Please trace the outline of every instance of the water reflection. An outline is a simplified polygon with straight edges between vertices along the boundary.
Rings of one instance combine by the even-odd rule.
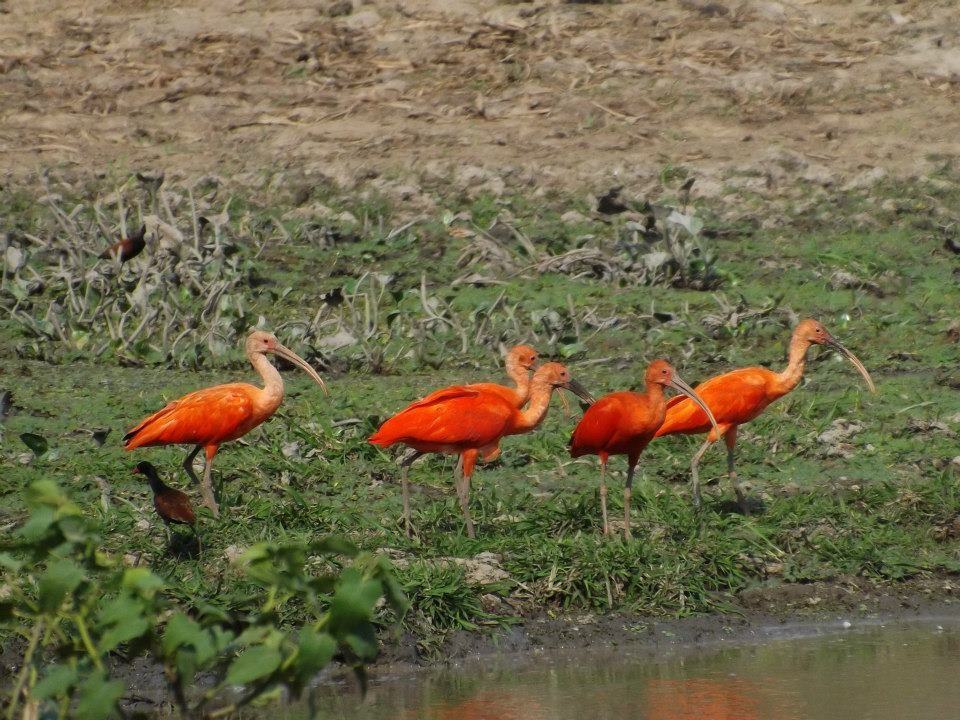
[[[528,665],[440,673],[411,680],[374,684],[365,703],[352,693],[331,687],[323,691],[321,719],[382,720],[815,720],[902,720],[906,718],[960,718],[960,627],[916,627],[884,628],[812,638],[772,641],[764,645],[684,651],[672,657],[630,659],[622,655],[590,655],[535,661]],[[304,717],[303,713],[289,707],[288,718]]]

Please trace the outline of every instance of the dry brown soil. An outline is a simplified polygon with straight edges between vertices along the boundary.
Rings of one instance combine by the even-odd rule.
[[[333,0],[0,0],[0,178],[7,186],[32,183],[44,169],[113,174],[152,169],[188,179],[212,173],[254,187],[281,174],[331,180],[344,190],[372,180],[401,197],[432,180],[497,193],[505,187],[560,186],[575,189],[623,184],[643,189],[672,167],[683,166],[697,176],[699,191],[710,196],[731,185],[769,193],[788,176],[828,186],[868,183],[885,174],[912,177],[960,154],[956,113],[960,90],[960,15],[953,0],[787,0],[672,0],[592,4],[474,0],[352,0],[348,14],[338,15]]]

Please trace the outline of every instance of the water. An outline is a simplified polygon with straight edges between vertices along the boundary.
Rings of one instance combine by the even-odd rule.
[[[325,688],[319,697],[320,719],[347,718],[354,720],[626,720],[949,720],[960,718],[960,625],[876,627],[827,635],[773,640],[764,644],[682,651],[665,658],[584,653],[559,659],[532,659],[520,664],[491,664],[468,669],[373,683],[366,700],[361,702],[355,692],[341,688]],[[288,718],[303,717],[291,708]]]

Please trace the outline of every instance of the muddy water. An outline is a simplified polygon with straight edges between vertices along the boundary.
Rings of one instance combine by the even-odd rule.
[[[944,720],[960,717],[960,625],[934,624],[856,629],[812,637],[779,638],[761,644],[681,650],[668,657],[645,655],[590,654],[501,665],[494,663],[465,670],[377,682],[363,702],[343,687],[324,690],[319,699],[320,718],[350,718],[354,720],[784,720]],[[292,707],[286,718],[305,717]]]

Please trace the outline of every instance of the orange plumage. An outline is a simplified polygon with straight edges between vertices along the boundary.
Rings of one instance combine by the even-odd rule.
[[[739,369],[710,378],[695,388],[696,392],[708,405],[717,421],[717,427],[712,429],[702,409],[685,399],[678,397],[668,402],[665,420],[655,435],[708,433],[706,441],[694,456],[691,466],[692,487],[694,504],[700,506],[698,466],[703,454],[712,443],[723,437],[728,450],[728,472],[743,513],[749,513],[746,497],[737,482],[734,464],[734,452],[738,426],[755,418],[774,401],[790,392],[800,383],[805,366],[806,352],[812,344],[826,345],[840,352],[854,365],[864,378],[872,392],[876,390],[868,371],[855,356],[827,332],[819,322],[809,319],[801,322],[795,329],[791,338],[786,369],[779,374],[760,366]]]
[[[530,405],[527,410],[521,410],[509,401],[498,391],[489,391],[477,386],[456,386],[437,391],[422,400],[417,401],[386,421],[369,439],[370,443],[386,447],[400,442],[415,450],[401,462],[405,526],[408,534],[413,533],[410,518],[408,472],[409,465],[422,454],[436,452],[463,455],[463,476],[456,479],[456,486],[469,537],[476,536],[468,508],[470,479],[479,452],[487,453],[498,447],[501,437],[532,431],[539,425],[546,413],[552,392],[556,388],[565,388],[589,400],[589,395],[570,375],[565,367],[556,363],[548,363],[537,370],[531,382]]]
[[[161,410],[147,417],[123,437],[125,449],[182,443],[195,445],[183,466],[194,482],[198,482],[192,466],[194,458],[201,449],[205,449],[206,459],[204,478],[200,488],[205,502],[216,517],[219,512],[212,488],[212,464],[220,444],[240,437],[269,418],[281,404],[283,397],[283,382],[278,370],[265,358],[265,353],[275,353],[287,359],[305,371],[326,391],[322,379],[308,363],[281,344],[272,334],[255,330],[246,340],[246,350],[249,360],[264,381],[264,388],[242,383],[225,384],[193,392],[168,404]]]
[[[626,538],[630,538],[630,512],[633,476],[640,456],[664,420],[667,404],[664,392],[665,387],[673,387],[705,408],[697,396],[665,360],[657,360],[650,364],[645,373],[646,393],[615,392],[602,397],[587,410],[571,436],[570,451],[573,458],[595,453],[599,456],[601,469],[600,492],[604,535],[609,534],[607,511],[607,490],[605,480],[606,467],[609,456],[622,454],[628,457],[628,470],[624,493],[624,533]]]

